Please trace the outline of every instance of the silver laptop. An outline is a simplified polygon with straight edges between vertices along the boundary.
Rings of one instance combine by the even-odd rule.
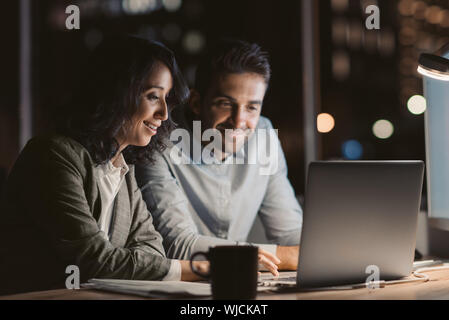
[[[376,267],[379,272],[379,280],[395,279],[410,275],[413,264],[416,239],[417,221],[420,206],[424,169],[424,163],[419,161],[324,161],[311,163],[308,172],[298,269],[296,276],[296,287],[301,288],[326,287],[347,284],[364,283]],[[283,283],[287,279],[278,279]]]

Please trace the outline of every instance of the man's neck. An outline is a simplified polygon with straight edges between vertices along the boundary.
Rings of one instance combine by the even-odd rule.
[[[193,136],[193,121],[201,121],[200,117],[192,112],[187,106],[184,111],[184,117],[186,121],[187,128]],[[228,153],[221,151],[223,150],[218,150],[214,148],[214,155],[218,160],[223,161],[233,153]],[[203,142],[201,138],[204,130],[205,129],[201,128],[201,137],[198,137],[201,143],[202,148],[208,144],[204,140]]]

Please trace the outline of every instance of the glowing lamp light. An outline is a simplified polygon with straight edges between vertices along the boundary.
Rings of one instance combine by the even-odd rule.
[[[318,132],[323,133],[327,133],[331,131],[334,127],[335,125],[335,121],[331,114],[326,113],[322,113],[317,116],[317,128]]]
[[[444,81],[449,81],[449,60],[440,56],[424,53],[420,55],[419,60],[418,73],[431,78]]]
[[[391,122],[387,120],[382,119],[375,122],[372,128],[373,133],[377,138],[382,139],[387,139],[391,137],[394,131],[394,127],[392,123]]]

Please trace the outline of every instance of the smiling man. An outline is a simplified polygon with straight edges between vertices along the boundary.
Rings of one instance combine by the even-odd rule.
[[[271,122],[261,115],[263,101],[269,82],[271,71],[267,55],[258,45],[236,40],[226,40],[211,48],[198,66],[195,82],[188,105],[174,110],[172,116],[179,129],[189,134],[176,136],[165,151],[158,155],[154,164],[136,168],[136,177],[145,201],[154,218],[154,224],[163,237],[163,243],[169,258],[188,259],[195,251],[207,251],[209,246],[245,243],[257,215],[261,218],[269,244],[259,244],[259,262],[274,274],[279,270],[295,270],[297,266],[302,217],[302,212],[287,176],[286,162],[277,136],[273,139]],[[210,153],[217,161],[211,163],[202,158]],[[262,155],[271,153],[268,163],[259,161]],[[262,167],[267,165],[272,169],[269,174],[263,173]],[[179,162],[178,153],[189,161]]]
[[[190,107],[193,113],[193,118],[201,121],[202,129],[217,129],[221,134],[223,156],[235,153],[240,150],[244,143],[253,132],[259,121],[263,98],[267,87],[266,81],[263,75],[254,72],[234,73],[224,73],[215,75],[211,82],[210,88],[206,89],[206,94],[202,102],[201,94],[196,90],[191,91]]]

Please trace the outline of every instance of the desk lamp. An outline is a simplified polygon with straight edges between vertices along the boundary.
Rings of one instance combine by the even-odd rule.
[[[424,95],[426,99],[425,125],[426,162],[427,184],[427,197],[429,220],[429,225],[436,228],[449,231],[449,43],[432,54],[426,53],[422,53],[419,58],[418,72],[423,75],[423,81]]]

